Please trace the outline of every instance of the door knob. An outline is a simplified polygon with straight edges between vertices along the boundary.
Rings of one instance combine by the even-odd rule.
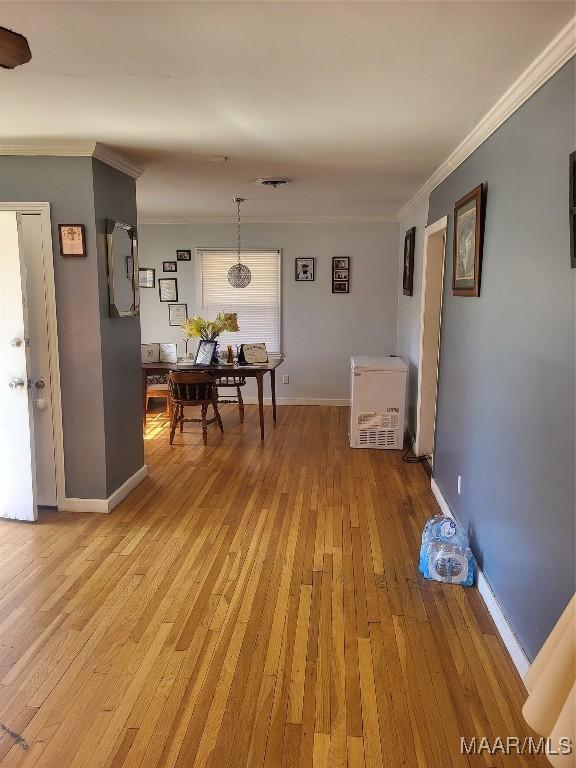
[[[13,338],[10,343],[11,346],[14,347],[20,347],[22,344],[22,340],[19,338]]]
[[[39,380],[35,382],[35,387],[38,389],[43,389],[45,386],[45,382],[41,379],[39,379]]]
[[[12,377],[9,382],[9,387],[12,389],[21,389],[25,387],[25,382],[22,378]]]

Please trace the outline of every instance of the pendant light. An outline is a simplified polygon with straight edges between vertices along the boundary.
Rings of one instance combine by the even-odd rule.
[[[241,262],[241,235],[240,212],[240,206],[246,199],[239,197],[232,198],[237,206],[237,263],[232,266],[228,272],[228,281],[233,287],[244,288],[250,284],[252,276],[249,268]]]

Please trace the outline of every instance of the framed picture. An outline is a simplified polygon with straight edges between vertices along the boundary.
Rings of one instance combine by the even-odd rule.
[[[350,287],[350,257],[333,257],[332,262],[332,293],[349,293]]]
[[[138,271],[138,284],[140,288],[155,288],[155,269],[142,267]]]
[[[573,152],[570,156],[570,168],[569,172],[570,184],[569,214],[570,222],[570,250],[571,268],[576,268],[576,152]]]
[[[159,278],[158,282],[159,290],[159,297],[161,302],[177,302],[178,300],[177,278]]]
[[[163,261],[163,271],[166,272],[177,272],[177,261]]]
[[[177,363],[177,343],[159,343],[159,361],[169,363]]]
[[[85,227],[81,224],[58,224],[60,247],[61,256],[83,257],[86,256],[85,243]]]
[[[453,251],[453,270],[452,283],[453,295],[476,297],[480,296],[480,287],[484,218],[484,204],[483,185],[481,184],[456,202],[454,210]]]
[[[315,277],[315,258],[295,258],[295,281],[314,281]]]
[[[191,250],[177,250],[176,253],[177,257],[177,261],[191,261]]]
[[[350,261],[349,257],[333,257],[333,270],[349,270],[350,266]]]
[[[414,256],[415,248],[415,240],[416,228],[414,226],[405,233],[403,265],[403,294],[407,296],[413,296],[413,291]]]
[[[154,363],[159,362],[160,358],[160,343],[149,343],[147,344],[141,344],[141,358],[143,363]]]
[[[216,352],[217,342],[201,339],[199,342],[195,358],[195,364],[210,365]]]
[[[187,318],[187,304],[181,303],[176,304],[170,304],[168,308],[169,314],[169,326],[182,326],[185,322]]]

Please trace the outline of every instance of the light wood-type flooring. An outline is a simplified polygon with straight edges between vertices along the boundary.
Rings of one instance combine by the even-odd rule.
[[[188,425],[169,447],[165,417],[158,413],[149,418],[145,449],[150,476],[110,515],[45,512],[37,524],[0,522],[0,766],[24,768],[315,768],[509,766],[548,765],[544,758],[461,755],[460,737],[524,736],[527,732],[520,712],[525,693],[477,590],[426,582],[416,571],[420,536],[425,519],[438,510],[422,467],[403,463],[399,452],[354,450],[347,448],[347,408],[280,406],[276,429],[267,410],[267,437],[260,443],[255,406],[249,406],[243,427],[234,406],[223,408],[225,435],[210,427],[206,449],[197,425]]]

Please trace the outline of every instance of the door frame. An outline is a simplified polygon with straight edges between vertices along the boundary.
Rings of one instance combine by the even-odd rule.
[[[52,232],[50,206],[50,202],[0,202],[0,211],[13,211],[19,214],[33,214],[40,215],[42,242],[42,252],[45,280],[45,295],[48,331],[50,377],[52,392],[52,407],[54,446],[56,473],[56,487],[57,507],[61,509],[66,507],[64,452],[60,373],[55,285]]]
[[[434,424],[433,431],[435,437],[437,407],[441,338],[443,311],[443,302],[448,224],[448,216],[445,215],[425,228],[424,235],[420,315],[420,326],[417,399],[416,408],[416,431],[414,448],[416,455],[420,455],[421,451],[420,442],[420,416],[423,402],[422,389],[422,366],[424,355],[424,326],[426,318],[426,294],[429,251],[429,241],[431,237],[445,229],[444,246],[442,253],[441,273],[440,280],[441,287],[439,313],[438,344],[436,359],[436,373],[433,420]]]

